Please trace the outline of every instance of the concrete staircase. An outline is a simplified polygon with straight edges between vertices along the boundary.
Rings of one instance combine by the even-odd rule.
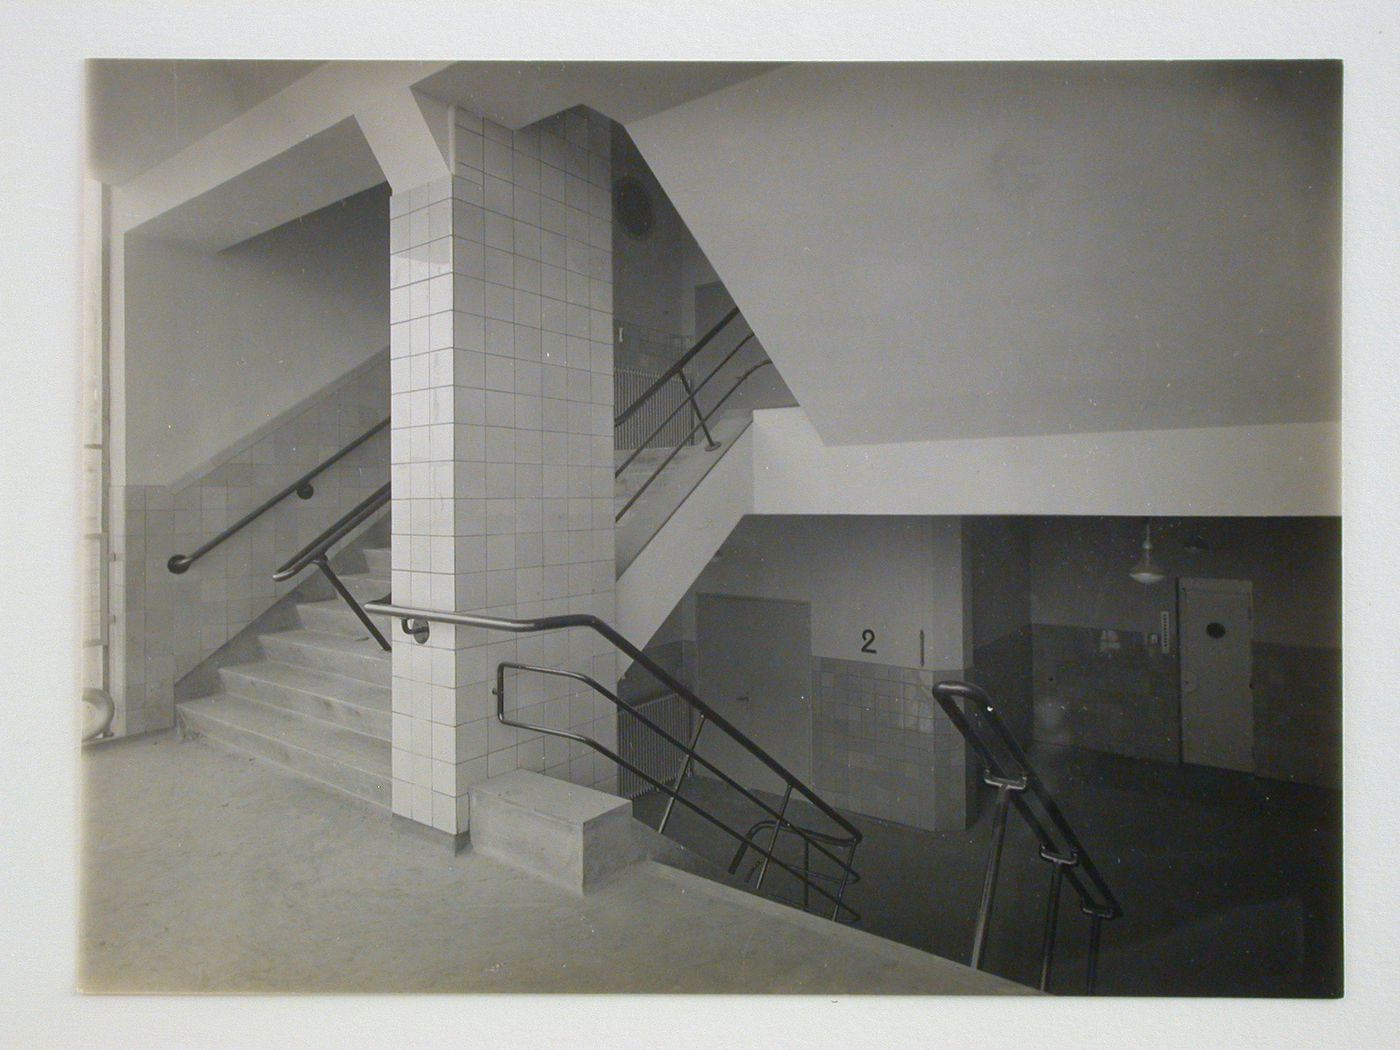
[[[748,428],[752,421],[752,411],[723,409],[711,423],[711,431],[719,447],[711,450],[703,443],[683,446],[663,471],[618,523],[616,534],[616,572],[620,577]],[[614,512],[620,511],[673,450],[669,448],[651,448],[644,451],[616,478]],[[620,464],[630,452],[622,450],[615,454]]]
[[[265,760],[387,809],[390,802],[390,654],[383,651],[341,599],[333,596],[296,605],[300,628],[259,635],[263,660],[219,668],[221,692],[178,705],[177,720],[182,734],[201,736],[220,748]],[[364,550],[368,572],[340,577],[359,601],[381,598],[390,590],[388,548]],[[377,624],[387,637],[391,626],[386,619]]]

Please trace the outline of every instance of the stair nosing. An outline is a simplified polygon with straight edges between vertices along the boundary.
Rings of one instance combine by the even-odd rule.
[[[197,733],[208,745],[218,749],[224,749],[255,761],[267,763],[294,777],[309,781],[339,794],[382,809],[388,809],[389,805],[374,798],[370,798],[301,769],[290,766],[270,756],[252,751],[236,742],[220,738],[213,738]],[[380,776],[377,772],[358,769],[356,771],[372,776]],[[386,775],[386,782],[391,779]]]
[[[317,668],[273,659],[228,666],[221,669],[232,675],[240,675],[247,678],[259,678],[256,669],[274,666],[302,673],[336,680],[330,686],[340,682],[382,691],[389,695],[390,706],[392,702],[391,687]],[[367,706],[334,694],[317,692],[313,690],[264,677],[259,679],[275,684],[282,688],[328,700],[366,712],[389,714],[392,707],[379,708]],[[258,698],[236,694],[242,698],[266,703]]]
[[[274,645],[281,644],[304,648],[317,648],[361,659],[384,663],[391,663],[391,652],[382,649],[377,644],[357,650],[348,647],[347,643],[369,641],[368,637],[359,638],[301,627],[268,633],[259,636],[259,641],[265,643],[272,639]],[[328,639],[332,644],[319,644],[322,639]]]
[[[390,742],[358,731],[349,727],[278,707],[253,698],[222,692],[184,703],[181,707],[193,712],[196,717],[205,717],[238,731],[276,741],[286,746],[345,766],[359,772],[377,776],[390,777]],[[220,716],[220,712],[211,709],[228,700],[235,700],[262,710],[276,712],[275,716],[295,721],[310,722],[336,736],[344,733],[384,748],[385,764],[383,770],[366,768],[360,755],[351,760],[306,746],[299,742],[271,735],[263,730],[242,724],[238,720]]]

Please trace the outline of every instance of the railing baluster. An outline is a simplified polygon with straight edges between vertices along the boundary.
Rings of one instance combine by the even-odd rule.
[[[811,873],[810,841],[807,837],[803,836],[803,870],[810,875]],[[810,883],[804,879],[802,888],[803,896],[803,910],[807,911],[810,905]]]
[[[675,781],[675,789],[678,794],[685,779],[689,774],[694,758],[700,735],[706,723],[705,715],[701,713],[685,754],[685,758]],[[668,800],[661,820],[658,826],[658,833],[663,834],[668,823],[675,803],[675,796],[671,796]]]
[[[1041,967],[1039,985],[1040,991],[1048,991],[1056,936],[1061,886],[1065,868],[1079,863],[1075,854],[1058,854],[1043,844],[1040,848],[1040,857],[1051,864],[1051,875],[1043,933]]]
[[[994,776],[989,773],[984,777],[985,782],[998,788],[993,819],[992,836],[984,878],[983,890],[978,910],[970,966],[975,969],[979,969],[989,925],[1004,841],[1011,794],[1025,789],[1025,781]]]
[[[706,418],[699,408],[693,391],[686,377],[684,370],[680,370],[677,375],[684,389],[692,411],[693,417],[702,429],[706,439],[706,446],[708,451],[713,451],[719,448],[719,443],[715,441],[708,427]],[[695,431],[692,426],[692,436]]]
[[[615,428],[621,426],[669,381],[671,377],[685,367],[716,336],[739,314],[738,308],[734,307],[718,322],[688,351],[659,377],[654,382],[638,399],[620,413],[614,420]]]
[[[993,845],[975,937],[972,966],[979,967],[990,914],[995,870],[1008,807],[1013,804],[1040,843],[1040,856],[1055,865],[1042,945],[1041,988],[1048,988],[1058,919],[1058,898],[1062,880],[1067,879],[1079,897],[1081,910],[1092,918],[1086,987],[1091,995],[1095,987],[1098,949],[1102,921],[1118,917],[1123,911],[1057,804],[1033,770],[1026,755],[1001,720],[987,694],[977,686],[955,681],[936,684],[932,693],[948,718],[988,768],[986,782],[998,787],[997,808],[994,816]],[[1013,791],[1005,790],[1006,784],[1018,788]],[[1008,774],[1008,766],[1017,772]]]
[[[854,854],[859,843],[857,839],[849,844],[846,864],[843,869],[842,880],[836,896],[837,902],[831,917],[832,921],[836,921],[844,899],[844,895],[849,885],[850,877],[854,869]]]
[[[615,521],[619,521],[675,458],[683,446],[677,444],[615,515]],[[740,377],[720,399],[711,410],[710,417],[716,415],[724,404],[753,373],[766,366],[771,365],[771,361],[765,360],[746,371]],[[698,429],[694,425],[685,440],[690,440]],[[620,475],[623,468],[617,468]]]
[[[374,638],[384,651],[390,651],[392,647],[358,602],[330,566],[327,555],[323,554],[313,560],[332,586]]]
[[[780,829],[784,824],[786,813],[792,795],[792,785],[788,783],[780,809],[778,819],[774,824],[773,831],[769,845],[769,855],[765,856],[756,884],[755,889],[761,889],[767,873],[772,854],[775,850]]]
[[[680,398],[661,421],[615,469],[615,477],[619,475],[667,429],[678,414],[688,406],[694,408],[702,420],[709,417],[699,412],[693,396],[706,387],[724,367],[753,337],[751,332],[731,350],[700,383],[694,387],[691,399]],[[757,369],[772,362],[766,360],[745,372],[732,389],[721,398],[708,415],[712,417],[725,400]],[[693,440],[698,424],[694,424],[684,436],[677,439],[675,447],[680,447]],[[665,406],[657,406],[656,413],[660,412]]]
[[[1097,968],[1102,922],[1102,916],[1095,914],[1090,916],[1091,920],[1087,961],[1086,984],[1086,995],[1094,995],[1096,990]]]

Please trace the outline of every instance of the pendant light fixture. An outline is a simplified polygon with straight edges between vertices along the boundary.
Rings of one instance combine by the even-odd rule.
[[[1151,555],[1152,547],[1150,532],[1150,523],[1149,519],[1144,519],[1144,538],[1142,546],[1142,557],[1130,570],[1130,575],[1133,580],[1145,585],[1159,584],[1166,576],[1158,566],[1153,563]]]

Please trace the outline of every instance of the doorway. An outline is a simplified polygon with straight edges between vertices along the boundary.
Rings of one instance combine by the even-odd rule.
[[[1246,580],[1180,578],[1179,584],[1179,628],[1182,761],[1253,773],[1252,618],[1252,583]]]
[[[809,603],[713,594],[696,595],[697,681],[699,696],[803,782],[810,782],[812,761],[811,654],[811,616]],[[699,752],[745,786],[781,793],[784,787],[780,778],[735,742],[719,732],[703,737]]]

